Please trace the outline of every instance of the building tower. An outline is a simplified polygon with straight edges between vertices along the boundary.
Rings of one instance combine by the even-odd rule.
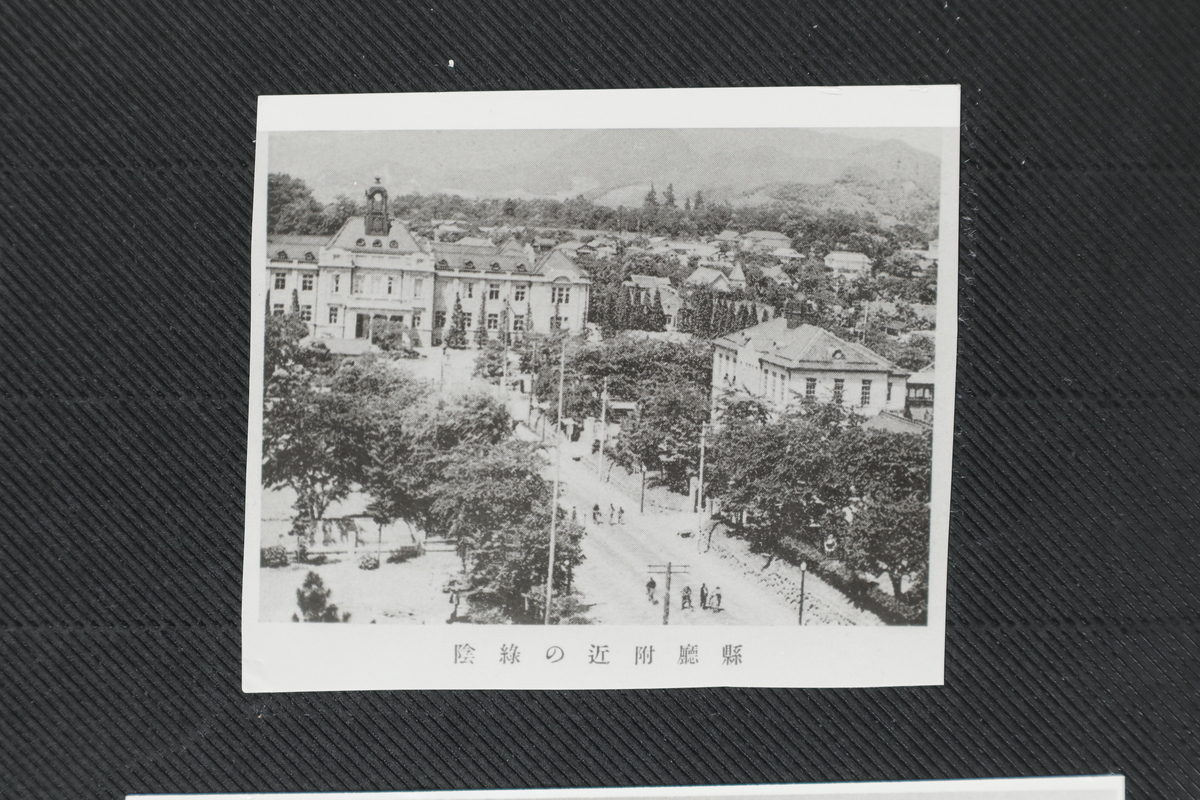
[[[388,192],[381,184],[381,178],[376,176],[376,183],[366,191],[367,206],[364,224],[365,235],[385,235],[389,233],[391,225],[388,210]]]

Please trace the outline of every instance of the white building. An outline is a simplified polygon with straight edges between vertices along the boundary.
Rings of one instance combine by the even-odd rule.
[[[412,329],[421,345],[429,345],[451,319],[456,295],[473,326],[480,323],[496,337],[504,319],[510,331],[547,330],[558,327],[579,330],[585,325],[591,281],[566,253],[556,249],[540,257],[511,240],[499,246],[481,238],[467,242],[419,244],[404,226],[389,218],[387,190],[377,183],[367,190],[367,215],[350,218],[333,237],[295,236],[268,236],[268,310],[274,314],[290,313],[293,303],[315,338],[323,339],[370,339],[373,320],[382,319],[403,323]]]
[[[819,327],[800,323],[794,318],[780,317],[744,330],[714,339],[713,393],[715,401],[724,392],[743,391],[766,400],[778,409],[801,402],[833,403],[847,407],[864,416],[874,416],[886,410],[904,412],[908,373],[862,345],[845,341]]]
[[[849,278],[866,277],[871,274],[871,259],[862,253],[843,251],[831,251],[825,256],[824,261],[825,266],[830,269],[837,275]]]

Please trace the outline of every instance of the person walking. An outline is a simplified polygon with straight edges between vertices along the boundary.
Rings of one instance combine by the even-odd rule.
[[[684,586],[681,592],[681,610],[693,609],[692,600],[692,592],[690,586]]]
[[[624,510],[622,506],[618,508],[617,516],[618,524],[623,524]]]
[[[708,597],[709,593],[706,585],[703,582],[699,590],[700,605],[702,610],[706,610],[708,607]]]
[[[601,517],[601,508],[598,502],[593,507],[592,512],[592,516],[594,524],[599,524]]]
[[[712,595],[713,607],[716,612],[720,612],[721,610],[722,596],[720,587],[718,586],[714,588]]]
[[[572,505],[571,512],[571,521],[572,523],[576,522],[577,518],[577,511],[576,506]]]
[[[652,576],[646,584],[646,589],[648,598],[652,603],[656,602],[655,600],[656,582]]]
[[[614,524],[615,520],[615,507],[610,502],[609,511],[609,525]]]

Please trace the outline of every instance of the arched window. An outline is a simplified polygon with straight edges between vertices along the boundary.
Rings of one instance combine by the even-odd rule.
[[[316,261],[315,256],[313,252],[309,251],[305,253],[305,260],[310,261]]]
[[[356,246],[357,246],[361,247],[366,245],[366,241],[365,238],[358,238],[356,241]]]
[[[393,249],[397,249],[398,247],[398,241],[396,240],[391,240],[389,243],[389,247]]]
[[[287,254],[285,250],[281,250],[277,252],[276,257],[277,260],[287,260]]]
[[[491,265],[491,270],[494,271],[500,271],[500,264],[497,262],[493,262]]]
[[[372,242],[372,246],[375,247],[382,247],[382,241],[379,239],[377,239]]]
[[[526,267],[523,263],[519,263],[516,267],[516,271],[521,272],[526,272]]]

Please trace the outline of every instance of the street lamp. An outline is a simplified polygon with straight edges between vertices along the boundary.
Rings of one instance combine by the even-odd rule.
[[[801,590],[799,604],[798,624],[802,626],[803,624],[803,618],[805,595],[805,581],[807,570],[807,561],[802,561],[800,565],[801,577]]]

